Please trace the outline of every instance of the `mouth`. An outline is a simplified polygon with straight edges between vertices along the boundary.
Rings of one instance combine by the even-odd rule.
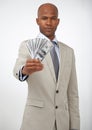
[[[50,28],[45,28],[46,31],[52,31],[54,29]]]

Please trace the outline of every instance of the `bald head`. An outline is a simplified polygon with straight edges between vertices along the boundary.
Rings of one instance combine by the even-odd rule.
[[[46,4],[42,4],[38,9],[38,18],[36,18],[36,21],[39,26],[40,32],[50,39],[51,41],[55,36],[55,32],[59,23],[58,14],[58,10],[56,6],[50,3],[44,3]]]
[[[46,4],[42,4],[38,9],[38,18],[42,13],[43,11],[47,9],[47,11],[54,11],[57,17],[58,17],[58,11],[57,7],[53,4],[49,3],[44,3]]]

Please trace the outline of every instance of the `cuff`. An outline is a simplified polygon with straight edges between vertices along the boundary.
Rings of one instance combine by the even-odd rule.
[[[21,69],[19,71],[19,80],[21,81],[25,81],[28,77],[28,75],[26,75],[22,74],[22,71],[23,67],[21,67]]]

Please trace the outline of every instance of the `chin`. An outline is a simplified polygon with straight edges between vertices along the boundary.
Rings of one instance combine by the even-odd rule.
[[[45,33],[44,35],[48,37],[52,37],[53,35],[49,33]]]

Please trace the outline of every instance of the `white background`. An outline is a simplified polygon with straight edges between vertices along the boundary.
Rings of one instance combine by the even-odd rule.
[[[13,76],[13,68],[18,54],[18,50],[19,46],[22,41],[30,38],[34,38],[39,32],[38,26],[36,24],[35,19],[37,15],[37,9],[39,5],[45,2],[50,2],[55,3],[59,10],[59,16],[61,20],[56,33],[58,40],[59,40],[65,43],[74,49],[75,53],[76,61],[76,65],[78,81],[79,92],[80,100],[80,104],[81,126],[81,130],[91,130],[92,128],[92,103],[91,98],[92,98],[91,94],[92,88],[92,81],[91,77],[92,71],[92,60],[91,56],[92,56],[91,52],[92,48],[92,39],[91,41],[92,27],[91,25],[92,21],[92,1],[90,0],[14,0],[0,0],[0,130],[19,130],[21,124],[24,107],[26,101],[27,93],[27,86],[26,82],[21,82],[16,79]]]

